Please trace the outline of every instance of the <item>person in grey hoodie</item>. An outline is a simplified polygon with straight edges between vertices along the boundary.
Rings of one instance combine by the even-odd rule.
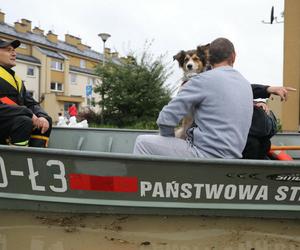
[[[253,108],[253,96],[250,83],[236,70],[233,67],[236,55],[233,44],[227,38],[219,38],[210,43],[210,63],[214,66],[212,70],[197,75],[184,85],[178,95],[171,100],[161,111],[157,120],[160,132],[160,135],[141,135],[137,137],[135,144],[133,153],[141,155],[159,155],[176,157],[211,158],[242,158],[242,152],[245,146],[252,118]],[[192,112],[195,121],[193,125],[187,132],[187,139],[183,140],[175,137],[174,130],[182,118]]]

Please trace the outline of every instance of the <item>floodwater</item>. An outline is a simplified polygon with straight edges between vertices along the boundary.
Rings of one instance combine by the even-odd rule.
[[[129,215],[82,215],[5,211],[0,211],[0,250],[120,250],[215,250],[219,249],[224,250],[291,250],[300,249],[300,220],[268,219],[240,218],[209,217],[191,216],[151,216]]]

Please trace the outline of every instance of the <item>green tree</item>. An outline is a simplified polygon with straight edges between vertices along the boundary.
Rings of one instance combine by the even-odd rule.
[[[105,109],[101,115],[103,124],[111,124],[119,127],[130,126],[137,124],[154,124],[157,118],[159,112],[165,104],[169,103],[171,93],[165,83],[170,73],[168,67],[162,62],[163,55],[155,59],[146,50],[138,60],[137,56],[132,54],[123,59],[120,63],[109,61],[104,65],[99,65],[96,70],[97,75],[101,76],[102,82],[93,90],[102,96],[102,100],[98,104]]]

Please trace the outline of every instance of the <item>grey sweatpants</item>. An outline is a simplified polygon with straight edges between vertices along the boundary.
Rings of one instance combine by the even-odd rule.
[[[180,157],[195,158],[202,157],[197,150],[186,141],[175,137],[166,137],[158,135],[141,135],[137,137],[134,148],[133,153],[139,155],[158,155],[165,156]]]

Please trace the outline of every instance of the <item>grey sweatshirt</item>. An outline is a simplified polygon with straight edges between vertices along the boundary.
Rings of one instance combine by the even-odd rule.
[[[188,136],[188,140],[195,148],[200,155],[208,158],[218,157],[216,158],[241,158],[251,123],[253,110],[253,96],[250,84],[238,71],[229,66],[223,66],[200,74],[194,77],[184,85],[178,95],[171,100],[169,104],[164,107],[160,113],[157,122],[162,136],[174,136],[174,129],[178,124],[181,119],[191,112],[193,112],[195,125],[187,131]]]

